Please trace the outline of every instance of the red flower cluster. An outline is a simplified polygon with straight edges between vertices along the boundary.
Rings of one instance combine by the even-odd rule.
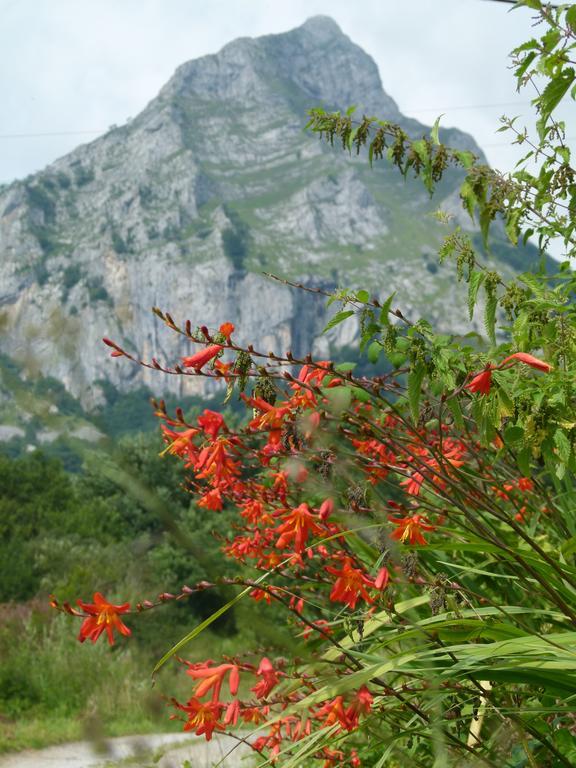
[[[426,537],[442,526],[442,519],[427,508],[429,498],[441,496],[470,457],[470,448],[452,436],[446,424],[437,429],[406,428],[399,418],[359,399],[350,399],[346,378],[338,374],[329,361],[303,366],[297,377],[285,373],[287,389],[264,396],[265,387],[243,398],[254,413],[245,430],[231,432],[222,415],[207,409],[191,423],[171,417],[160,407],[165,451],[179,457],[190,472],[189,487],[199,507],[209,513],[228,508],[239,511],[234,532],[222,547],[229,557],[266,573],[257,583],[248,582],[252,599],[283,602],[304,639],[328,638],[338,625],[323,607],[335,607],[361,621],[375,609],[389,583],[399,578],[399,559],[386,560],[390,540],[403,546],[426,545]],[[353,731],[374,706],[374,695],[366,685],[344,695],[334,696],[309,707],[302,715],[293,714],[296,704],[320,689],[317,680],[298,667],[264,657],[254,664],[230,657],[222,662],[186,663],[188,675],[195,683],[187,703],[173,702],[185,723],[184,728],[210,740],[214,732],[239,723],[259,723],[272,719],[268,733],[253,741],[253,747],[274,761],[284,747],[326,727],[337,733]],[[206,331],[206,346],[181,362],[196,375],[216,375],[233,381],[234,363],[221,360],[235,328],[226,322],[214,340]],[[95,641],[105,630],[112,644],[114,631],[131,634],[118,616],[129,611],[129,604],[114,606],[97,593],[92,604],[79,603],[85,614],[79,638]],[[473,376],[464,389],[481,395],[490,393],[493,372],[520,362],[547,373],[552,367],[526,353],[517,353]],[[375,514],[372,496],[383,481],[405,494],[404,502],[389,501],[393,515]],[[361,764],[357,753],[322,747],[316,755],[326,767]],[[532,480],[521,477],[517,482],[494,490],[508,502],[514,494],[531,492]],[[377,526],[363,523],[377,519],[385,534],[377,544],[353,530]],[[340,397],[347,404],[345,418],[332,418]],[[522,523],[526,509],[522,506],[515,518]],[[239,698],[241,677],[248,695]],[[201,371],[212,360],[212,374]]]

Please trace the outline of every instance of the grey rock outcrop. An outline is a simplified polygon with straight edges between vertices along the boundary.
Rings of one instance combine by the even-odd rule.
[[[303,131],[308,107],[345,108],[355,102],[359,111],[398,121],[413,132],[429,130],[403,117],[382,86],[375,62],[326,17],[316,17],[286,34],[234,41],[217,53],[182,65],[159,94],[135,119],[60,159],[40,173],[11,185],[0,196],[0,350],[24,365],[25,372],[55,377],[88,408],[102,402],[99,379],[108,379],[122,392],[144,383],[156,392],[193,393],[206,391],[206,381],[163,376],[109,358],[100,338],[107,335],[142,356],[173,364],[191,349],[153,317],[153,305],[169,311],[175,319],[214,327],[231,320],[238,329],[237,338],[262,350],[329,353],[328,344],[346,344],[355,330],[343,327],[329,337],[319,337],[327,316],[321,300],[263,277],[263,271],[324,286],[368,287],[377,295],[397,289],[405,307],[425,308],[429,315],[443,317],[442,305],[453,293],[453,285],[442,270],[423,286],[413,284],[424,247],[435,249],[442,234],[429,215],[435,208],[418,182],[406,182],[383,165],[371,171],[364,158],[354,159],[327,146]],[[479,152],[469,136],[451,130],[452,140]],[[442,192],[452,202],[457,179]]]

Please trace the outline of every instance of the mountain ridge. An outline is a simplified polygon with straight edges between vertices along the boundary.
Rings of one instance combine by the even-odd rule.
[[[339,284],[369,286],[375,294],[397,289],[408,311],[426,307],[430,319],[445,319],[444,304],[455,296],[450,270],[436,267],[433,255],[443,233],[428,217],[436,207],[416,180],[404,182],[395,171],[382,165],[371,171],[365,162],[329,148],[302,130],[309,107],[347,108],[353,99],[360,110],[398,121],[413,134],[429,129],[403,116],[383,88],[375,62],[327,17],[314,17],[296,29],[282,34],[234,40],[218,52],[181,65],[156,97],[132,121],[74,150],[35,175],[9,185],[0,198],[0,351],[16,360],[29,377],[39,373],[56,378],[88,408],[105,404],[105,392],[98,380],[107,379],[121,392],[143,386],[181,396],[210,393],[212,383],[183,377],[164,377],[107,358],[100,340],[105,334],[143,355],[172,364],[190,349],[154,319],[150,308],[160,306],[179,319],[216,328],[223,321],[235,322],[239,340],[268,350],[329,355],[331,345],[342,346],[352,342],[356,329],[350,323],[322,337],[326,314],[322,301],[262,278],[263,270],[329,288]],[[455,199],[459,176],[451,171],[440,187],[440,194],[460,216]],[[471,137],[451,128],[443,134],[453,144],[480,152]],[[414,286],[415,268],[428,265],[429,280]]]

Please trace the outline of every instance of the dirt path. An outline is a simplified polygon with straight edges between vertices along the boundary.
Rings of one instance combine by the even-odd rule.
[[[210,742],[206,742],[203,737],[188,737],[183,734],[172,733],[148,736],[121,737],[108,740],[105,744],[105,751],[97,752],[91,742],[76,742],[40,750],[30,750],[12,755],[0,757],[0,768],[100,768],[116,766],[124,766],[131,768],[181,768],[185,760],[189,760],[191,768],[209,768],[221,761],[236,744],[235,740],[225,736],[216,737]],[[244,768],[250,765],[249,761],[242,760],[248,753],[246,746],[235,750],[222,764],[222,768]],[[152,758],[162,752],[160,760]]]

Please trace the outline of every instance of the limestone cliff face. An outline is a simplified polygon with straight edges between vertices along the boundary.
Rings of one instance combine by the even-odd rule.
[[[375,63],[328,18],[318,16],[286,34],[233,41],[216,54],[183,64],[159,94],[134,120],[55,162],[42,172],[10,186],[0,196],[0,351],[25,364],[26,371],[56,377],[89,408],[102,398],[97,380],[107,378],[123,391],[144,382],[156,391],[192,392],[198,382],[154,375],[108,357],[100,339],[104,334],[148,357],[172,363],[190,350],[152,316],[153,305],[167,310],[176,318],[214,327],[231,320],[238,328],[238,338],[265,350],[327,353],[329,340],[319,335],[327,317],[321,301],[263,277],[263,270],[319,285],[364,286],[381,295],[398,289],[404,309],[424,308],[429,319],[440,316],[455,287],[429,256],[442,235],[426,214],[439,206],[430,202],[419,183],[407,183],[385,166],[373,170],[302,131],[308,107],[345,108],[355,103],[360,111],[401,122],[411,132],[427,130],[404,117],[383,89]],[[414,285],[415,266],[429,260],[429,280]],[[354,330],[343,325],[330,343],[345,344]],[[471,138],[450,130],[450,142],[474,148]],[[448,198],[457,186],[455,178],[446,180],[441,194]]]

